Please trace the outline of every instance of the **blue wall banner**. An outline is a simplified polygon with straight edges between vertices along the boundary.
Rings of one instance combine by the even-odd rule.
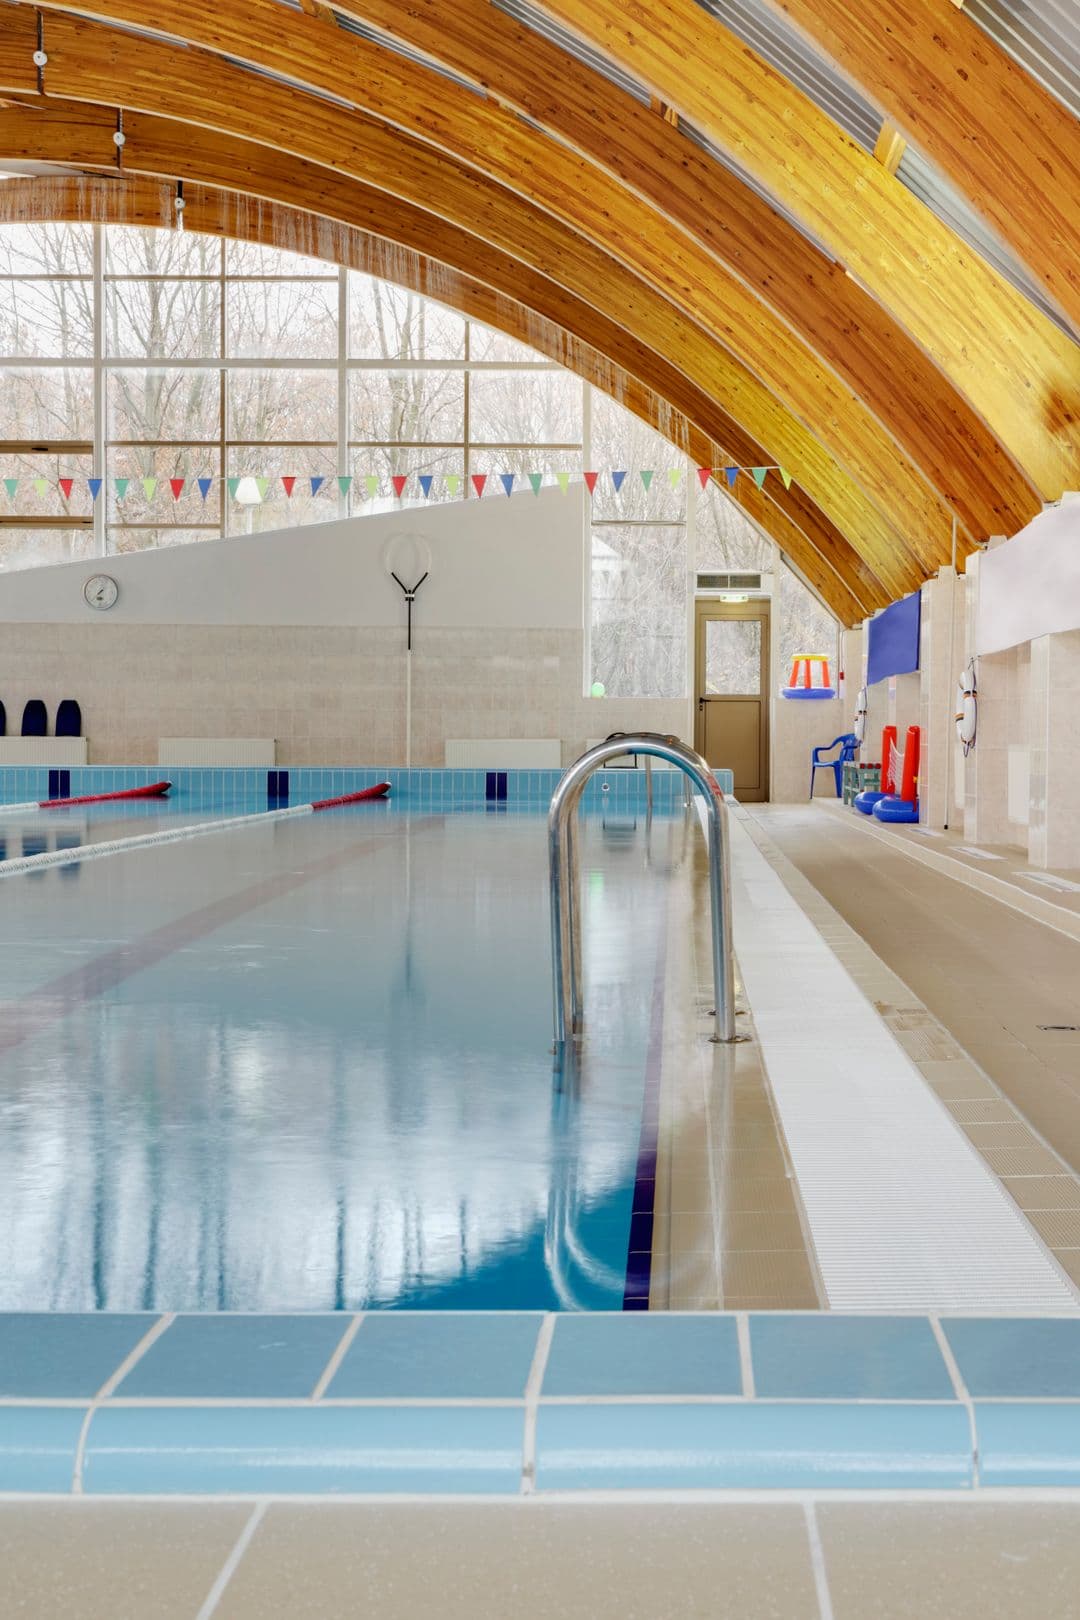
[[[891,605],[869,622],[867,685],[872,685],[885,678],[919,670],[921,592],[917,592]]]

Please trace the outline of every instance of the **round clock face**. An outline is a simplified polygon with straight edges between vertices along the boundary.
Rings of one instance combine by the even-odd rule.
[[[106,610],[114,607],[119,595],[117,582],[110,576],[102,574],[93,576],[85,582],[83,590],[84,598],[89,607],[99,610]]]

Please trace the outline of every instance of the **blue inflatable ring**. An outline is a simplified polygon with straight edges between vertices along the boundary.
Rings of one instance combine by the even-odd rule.
[[[781,695],[787,699],[810,700],[831,699],[836,696],[835,690],[828,687],[792,687],[788,686],[781,689]]]
[[[896,795],[888,795],[881,798],[873,807],[872,814],[880,821],[886,823],[914,823],[919,821],[919,810],[918,801],[907,801]]]
[[[887,796],[880,790],[863,790],[855,798],[853,802],[855,808],[865,815],[870,815],[878,801]]]

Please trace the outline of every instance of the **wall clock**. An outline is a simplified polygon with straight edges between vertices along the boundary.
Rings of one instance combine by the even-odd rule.
[[[108,575],[101,574],[90,577],[85,583],[83,589],[84,600],[88,606],[97,610],[107,610],[113,607],[118,600],[119,590],[115,579]]]

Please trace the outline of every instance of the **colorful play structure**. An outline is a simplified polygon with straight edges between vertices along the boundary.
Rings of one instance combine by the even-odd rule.
[[[890,725],[883,729],[881,747],[882,773],[880,789],[863,791],[854,798],[855,809],[886,823],[914,823],[919,820],[918,779],[920,748],[920,727],[908,727],[902,756],[897,749],[897,727]]]
[[[781,689],[781,695],[788,699],[807,700],[831,699],[837,695],[831,684],[829,661],[827,655],[811,654],[798,654],[793,658],[788,685]],[[820,681],[815,685],[813,675],[815,665],[820,675]]]

